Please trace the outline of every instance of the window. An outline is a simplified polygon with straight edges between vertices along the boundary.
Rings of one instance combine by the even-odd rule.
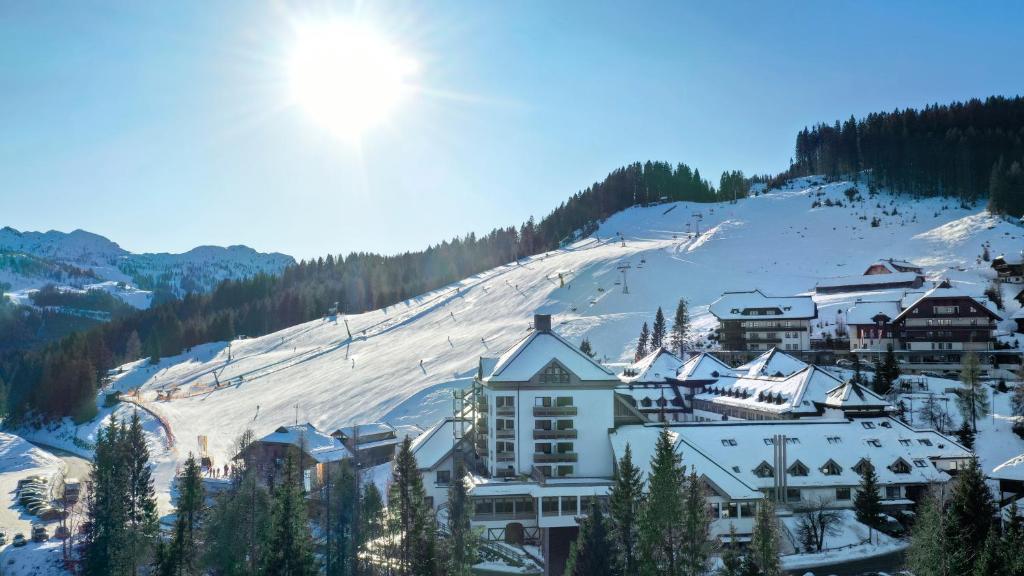
[[[804,477],[809,474],[809,470],[806,465],[801,462],[797,460],[790,466],[787,472],[792,476]]]
[[[552,397],[535,397],[535,406],[542,407],[550,407],[552,404]]]
[[[866,429],[873,429],[875,428],[875,424],[873,422],[865,421],[866,422],[862,422],[862,426]]]
[[[786,488],[786,498],[788,502],[799,502],[801,499],[801,490],[798,488]]]
[[[751,518],[755,516],[756,510],[755,503],[751,502],[744,502],[740,504],[740,513],[741,517],[747,518]]]
[[[774,440],[771,438],[764,438],[764,441],[765,445],[770,445],[768,446],[774,445]]]
[[[515,402],[515,396],[497,396],[495,404],[497,408],[514,408]]]
[[[731,439],[722,439],[721,442],[723,446],[737,446],[737,441],[734,439],[729,438]]]
[[[918,439],[918,443],[921,445],[926,446],[932,446],[932,442],[928,439]]]
[[[576,515],[578,511],[577,508],[577,496],[561,496],[561,515]]]
[[[826,438],[829,444],[834,445],[841,444],[842,440],[840,437],[836,436],[831,436]]]
[[[514,430],[514,419],[496,419],[496,428],[498,431],[505,430]]]
[[[757,467],[753,471],[755,475],[761,478],[766,478],[774,476],[774,469],[771,465],[764,461]]]
[[[549,431],[552,430],[552,420],[535,420],[535,428],[539,430],[545,430]]]
[[[561,442],[557,444],[557,451],[559,454],[572,453],[574,448],[573,443],[569,442]]]
[[[866,459],[862,459],[851,469],[859,475],[863,475],[865,473],[868,466],[871,466],[870,462]]]
[[[514,508],[513,499],[509,498],[500,498],[495,500],[495,515],[512,515],[514,512]]]
[[[428,496],[424,498],[424,502],[428,508],[433,508],[433,498],[434,497]]]
[[[851,489],[848,487],[841,487],[836,489],[836,501],[849,501],[851,498]]]
[[[870,446],[878,448],[882,447],[880,440],[876,439],[867,439],[866,442]]]
[[[558,365],[552,364],[545,368],[540,376],[540,384],[568,384],[570,380],[569,373]]]
[[[641,405],[646,408],[647,408],[651,407],[652,403],[651,399],[647,397],[646,397],[641,400]]]
[[[541,475],[547,478],[552,477],[552,467],[549,465],[541,465],[536,467]]]
[[[901,491],[900,486],[886,486],[885,489],[886,495],[886,499],[897,499],[901,498]]]
[[[436,484],[446,485],[450,483],[451,477],[451,471],[447,470],[438,470],[436,474]]]
[[[513,442],[497,441],[495,447],[496,452],[500,453],[505,452],[512,452],[515,450]]]
[[[927,464],[925,460],[921,459],[915,459],[913,464],[917,467],[922,468],[926,468]]]
[[[474,511],[476,515],[489,515],[493,514],[493,501],[489,499],[476,499],[474,502]]]
[[[573,466],[569,465],[559,465],[556,470],[556,476],[562,477],[571,476],[573,473]]]
[[[557,420],[557,430],[569,430],[574,429],[574,420]]]
[[[959,306],[934,306],[934,314],[958,314],[959,310]]]
[[[535,452],[545,454],[552,454],[552,447],[551,443],[543,442],[545,443],[535,443]]]
[[[908,439],[899,439],[900,444],[904,446],[909,446],[911,445],[911,441]]]
[[[841,475],[842,469],[835,461],[830,459],[826,464],[822,466],[821,471],[824,475],[833,476]]]
[[[899,474],[908,474],[911,472],[911,468],[909,464],[901,458],[899,458],[888,467],[893,472]]]
[[[557,407],[569,407],[573,406],[573,398],[570,396],[565,396],[561,397],[556,397],[555,402]]]
[[[557,516],[559,512],[559,501],[558,497],[542,497],[542,516]]]

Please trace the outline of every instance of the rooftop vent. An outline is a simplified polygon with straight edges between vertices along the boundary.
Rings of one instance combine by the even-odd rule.
[[[547,314],[534,314],[534,329],[539,332],[551,332],[551,315]]]

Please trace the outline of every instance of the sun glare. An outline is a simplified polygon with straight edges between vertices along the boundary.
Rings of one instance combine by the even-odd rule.
[[[368,130],[385,122],[411,90],[410,81],[417,71],[416,62],[402,53],[398,46],[367,27],[337,21],[303,26],[297,29],[296,41],[288,65],[289,83],[293,102],[305,110],[316,122],[340,137],[357,138]]]

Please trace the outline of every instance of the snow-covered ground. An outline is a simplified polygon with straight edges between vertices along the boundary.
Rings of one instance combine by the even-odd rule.
[[[877,531],[871,532],[868,527],[858,522],[852,510],[841,510],[839,526],[835,535],[827,535],[824,540],[823,551],[819,553],[798,553],[781,556],[781,565],[786,570],[793,570],[832,565],[853,560],[862,560],[873,557],[892,553],[907,548],[907,542],[899,539],[893,538]],[[798,543],[799,520],[798,516],[780,517],[780,523],[786,532],[782,535],[792,543]]]
[[[451,389],[469,385],[481,355],[497,355],[526,332],[534,312],[553,313],[556,331],[575,343],[587,337],[600,358],[612,363],[630,359],[642,322],[651,322],[659,305],[670,318],[680,296],[688,299],[694,326],[705,337],[716,325],[706,306],[724,291],[759,288],[772,296],[809,292],[820,278],[859,274],[877,258],[906,258],[924,266],[930,277],[948,277],[970,292],[981,294],[992,273],[979,259],[983,243],[990,243],[992,255],[1019,249],[1024,242],[1024,229],[977,209],[961,209],[955,201],[936,198],[899,203],[899,214],[891,215],[893,199],[885,194],[851,206],[843,193],[849,182],[818,186],[805,179],[786,189],[728,204],[681,203],[629,209],[607,219],[595,235],[562,249],[505,265],[387,308],[357,315],[316,320],[261,337],[204,345],[154,366],[138,362],[125,366],[112,385],[120,391],[138,390],[139,401],[171,429],[176,444],[158,456],[158,490],[165,494],[175,469],[205,434],[214,459],[223,464],[236,437],[249,426],[260,436],[285,423],[308,421],[327,431],[346,424],[383,419],[397,425],[427,426],[452,410]],[[823,297],[821,315],[824,322],[863,293]],[[845,207],[811,207],[814,200],[842,200]],[[628,294],[623,293],[621,265],[628,264]],[[174,391],[173,400],[157,400],[157,395]],[[81,429],[76,435],[88,438],[94,426]],[[153,447],[167,444],[165,436],[154,440]],[[876,215],[882,225],[869,226]],[[69,434],[67,425],[54,434]]]
[[[23,533],[28,537],[30,533],[31,523],[35,519],[17,504],[15,492],[19,480],[36,475],[50,478],[61,472],[62,466],[60,459],[46,451],[35,446],[18,436],[0,432],[0,496],[0,530],[7,532],[8,544],[16,533]],[[0,573],[5,570],[0,566]]]

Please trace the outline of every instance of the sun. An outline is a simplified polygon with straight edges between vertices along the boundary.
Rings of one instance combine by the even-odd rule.
[[[402,102],[412,91],[411,82],[417,70],[417,63],[392,42],[367,26],[339,21],[296,26],[296,40],[288,62],[288,78],[292,101],[309,114],[313,121],[340,137],[354,139],[387,121]]]

